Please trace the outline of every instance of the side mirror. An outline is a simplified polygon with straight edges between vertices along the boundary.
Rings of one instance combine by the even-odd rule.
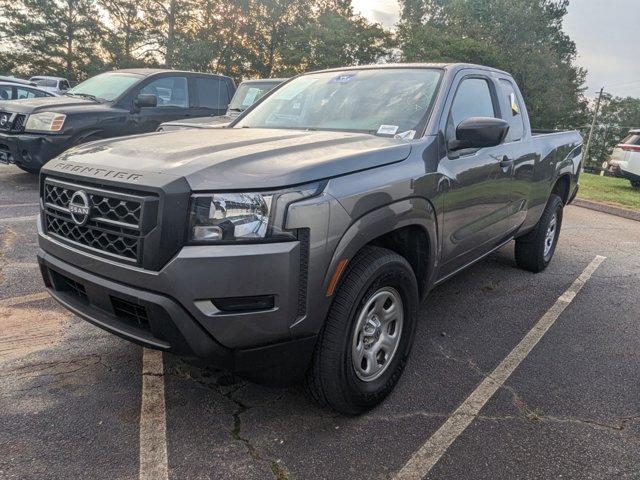
[[[134,106],[139,109],[142,108],[152,108],[157,106],[157,97],[152,94],[139,94],[134,101]]]
[[[465,120],[458,125],[456,131],[456,139],[448,141],[448,148],[453,151],[465,149],[477,149],[497,146],[503,142],[509,130],[509,124],[504,120],[496,118],[486,117],[472,117]]]

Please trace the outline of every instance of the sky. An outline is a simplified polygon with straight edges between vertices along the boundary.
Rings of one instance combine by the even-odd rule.
[[[564,23],[565,32],[575,41],[578,49],[577,64],[588,70],[586,95],[593,98],[599,89],[604,86],[606,91],[617,96],[629,96],[640,97],[640,26],[638,22],[640,11],[640,0],[571,0],[568,13]],[[398,19],[399,9],[397,0],[352,0],[355,10],[371,20],[392,28]]]

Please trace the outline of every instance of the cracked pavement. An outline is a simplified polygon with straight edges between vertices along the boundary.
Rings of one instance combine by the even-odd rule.
[[[319,408],[306,399],[300,388],[276,389],[257,386],[216,370],[165,354],[165,390],[169,475],[170,479],[389,479],[501,361],[597,254],[608,257],[551,329],[430,472],[428,479],[583,479],[640,479],[640,263],[640,223],[570,206],[567,210],[556,258],[546,272],[536,275],[516,269],[510,245],[433,291],[422,306],[412,358],[398,386],[383,405],[363,417],[347,418]],[[71,316],[50,299],[37,299],[0,309],[0,479],[138,478],[142,349]],[[0,165],[0,300],[43,292],[35,257],[37,245],[33,220],[9,221],[37,214],[37,179],[14,168]]]

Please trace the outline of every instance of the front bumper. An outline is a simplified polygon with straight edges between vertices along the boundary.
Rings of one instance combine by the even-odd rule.
[[[620,169],[620,176],[621,176],[630,181],[635,182],[640,182],[640,175],[628,171],[623,169]]]
[[[24,134],[12,134],[0,133],[0,150],[8,154],[9,162],[14,163],[27,169],[37,170],[41,168],[45,163],[59,155],[72,146],[72,141],[69,135]]]
[[[315,343],[315,335],[293,338],[291,326],[306,315],[302,299],[306,299],[306,292],[302,292],[300,256],[301,242],[290,242],[254,245],[201,246],[184,247],[164,268],[157,272],[113,262],[81,252],[46,235],[39,224],[39,261],[46,286],[53,297],[78,316],[110,332],[148,347],[204,359],[212,364],[258,381],[273,383],[286,383],[301,378],[309,364]],[[274,304],[258,309],[221,312],[216,300],[261,297],[271,298]]]

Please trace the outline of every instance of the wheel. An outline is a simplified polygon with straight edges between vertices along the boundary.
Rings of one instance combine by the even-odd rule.
[[[415,333],[418,302],[418,290],[416,278],[406,259],[392,251],[377,247],[365,247],[350,263],[332,303],[323,329],[317,342],[311,367],[308,372],[305,383],[307,393],[319,404],[347,415],[355,415],[365,412],[380,403],[394,387],[401,375],[409,355]]]
[[[563,202],[559,196],[552,194],[539,221],[534,230],[522,237],[516,239],[515,250],[515,255],[516,263],[520,268],[534,272],[541,272],[548,266],[555,252],[561,228],[563,213]]]
[[[40,170],[40,167],[35,168],[23,166],[19,164],[15,164],[16,166],[25,172],[32,174],[38,174]]]
[[[632,186],[633,187],[637,189],[640,189],[640,181],[630,181],[630,182]]]

